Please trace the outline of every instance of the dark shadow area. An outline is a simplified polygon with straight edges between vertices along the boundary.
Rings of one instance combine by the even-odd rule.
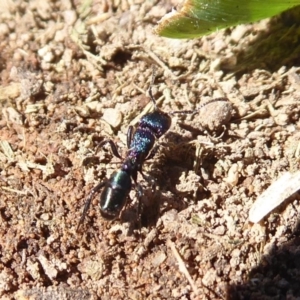
[[[249,273],[249,279],[244,285],[233,285],[229,287],[228,292],[227,299],[239,299],[243,300],[250,299],[276,299],[280,300],[287,299],[299,299],[300,295],[300,226],[300,222],[298,221],[296,228],[289,236],[289,241],[284,244],[285,245],[278,246],[274,243],[270,252],[261,258],[260,264]]]
[[[238,76],[242,76],[244,73],[248,73],[256,69],[266,69],[272,72],[276,71],[283,66],[290,67],[300,65],[300,30],[299,32],[300,24],[300,6],[298,6],[285,12],[278,16],[271,19],[268,27],[265,31],[261,31],[256,38],[253,38],[249,45],[245,46],[242,51],[239,47],[237,54],[237,63],[233,68],[223,65],[222,69],[229,70]]]

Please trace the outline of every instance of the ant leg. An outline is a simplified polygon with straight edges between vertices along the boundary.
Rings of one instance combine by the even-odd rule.
[[[127,135],[127,148],[130,149],[130,145],[132,140],[133,132],[133,126],[129,126],[128,128]]]
[[[195,114],[199,111],[204,107],[209,104],[215,102],[224,101],[228,102],[228,99],[224,97],[222,97],[218,98],[212,99],[198,106],[197,108],[193,110],[189,110],[175,111],[169,113],[170,115],[179,114],[190,114],[194,115]]]
[[[142,171],[143,170],[138,171],[140,172],[144,180],[148,182],[151,186],[152,188],[155,184],[155,180],[154,177],[153,177],[149,175],[145,175]]]
[[[110,140],[105,140],[100,143],[97,147],[96,152],[98,151],[98,147],[99,148],[105,145],[105,144],[109,144],[111,148],[113,155],[118,158],[122,160],[123,160],[123,159],[119,153],[115,144],[112,140],[108,139]]]
[[[159,146],[158,145],[154,146],[154,147],[146,158],[145,160],[148,160],[154,158],[154,157],[156,154],[159,148]]]
[[[142,207],[142,203],[141,199],[144,193],[143,190],[142,186],[137,183],[135,183],[137,193],[138,201],[138,212],[137,212],[139,223],[139,229],[141,232],[141,215]]]
[[[149,175],[144,174],[142,170],[142,166],[139,166],[138,171],[142,176],[144,180],[148,182],[151,186],[152,190],[155,185],[156,181],[154,177]],[[153,158],[157,152],[159,147],[157,144],[151,151],[149,155],[147,156],[145,160],[148,160]],[[136,185],[138,184],[136,183],[135,183]]]
[[[91,202],[94,197],[95,194],[99,192],[99,190],[106,184],[106,180],[105,182],[102,182],[92,189],[86,200],[82,214],[77,227],[76,231],[77,233],[81,225],[84,221],[85,217],[90,206]]]

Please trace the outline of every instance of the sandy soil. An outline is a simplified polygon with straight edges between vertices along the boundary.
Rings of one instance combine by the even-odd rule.
[[[155,36],[151,31],[159,19],[176,4],[169,1],[96,1],[83,5],[75,1],[17,1],[4,0],[0,13],[0,104],[1,108],[0,135],[0,299],[300,299],[299,195],[295,194],[257,224],[248,222],[249,210],[259,195],[284,172],[299,170],[300,115],[299,11],[284,14],[273,19],[222,31],[196,40],[172,40]],[[122,155],[126,156],[126,136],[129,125],[135,124],[152,106],[147,94],[152,74],[152,65],[157,70],[153,91],[159,107],[166,112],[195,109],[201,103],[217,97],[226,97],[228,102],[213,102],[193,115],[174,116],[171,130],[160,140],[159,153],[144,164],[144,171],[156,180],[155,189],[139,175],[139,181],[144,190],[140,220],[137,213],[138,204],[134,189],[130,194],[132,201],[125,207],[119,219],[109,222],[101,218],[96,197],[81,229],[76,230],[86,197],[94,186],[107,178],[120,167],[120,160],[114,157],[108,147],[96,148],[105,137],[113,139]]]

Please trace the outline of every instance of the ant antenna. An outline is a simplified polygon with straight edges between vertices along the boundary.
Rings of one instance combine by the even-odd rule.
[[[170,115],[181,114],[189,114],[193,115],[200,111],[202,108],[211,103],[216,102],[223,101],[228,102],[228,99],[224,97],[220,97],[220,98],[211,99],[204,103],[199,105],[196,109],[192,110],[188,110],[174,111],[169,113]]]
[[[156,74],[155,72],[155,68],[153,64],[152,67],[152,77],[150,85],[148,89],[148,91],[150,98],[154,105],[155,110],[157,110],[157,106],[156,101],[153,95],[152,91],[152,87],[154,84]]]

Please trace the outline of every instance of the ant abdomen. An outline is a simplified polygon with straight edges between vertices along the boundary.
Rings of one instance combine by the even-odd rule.
[[[100,197],[100,210],[102,217],[108,220],[113,220],[117,218],[122,210],[126,203],[127,198],[132,188],[131,179],[130,175],[125,171],[121,170],[113,173],[109,180],[106,183],[102,193]]]

